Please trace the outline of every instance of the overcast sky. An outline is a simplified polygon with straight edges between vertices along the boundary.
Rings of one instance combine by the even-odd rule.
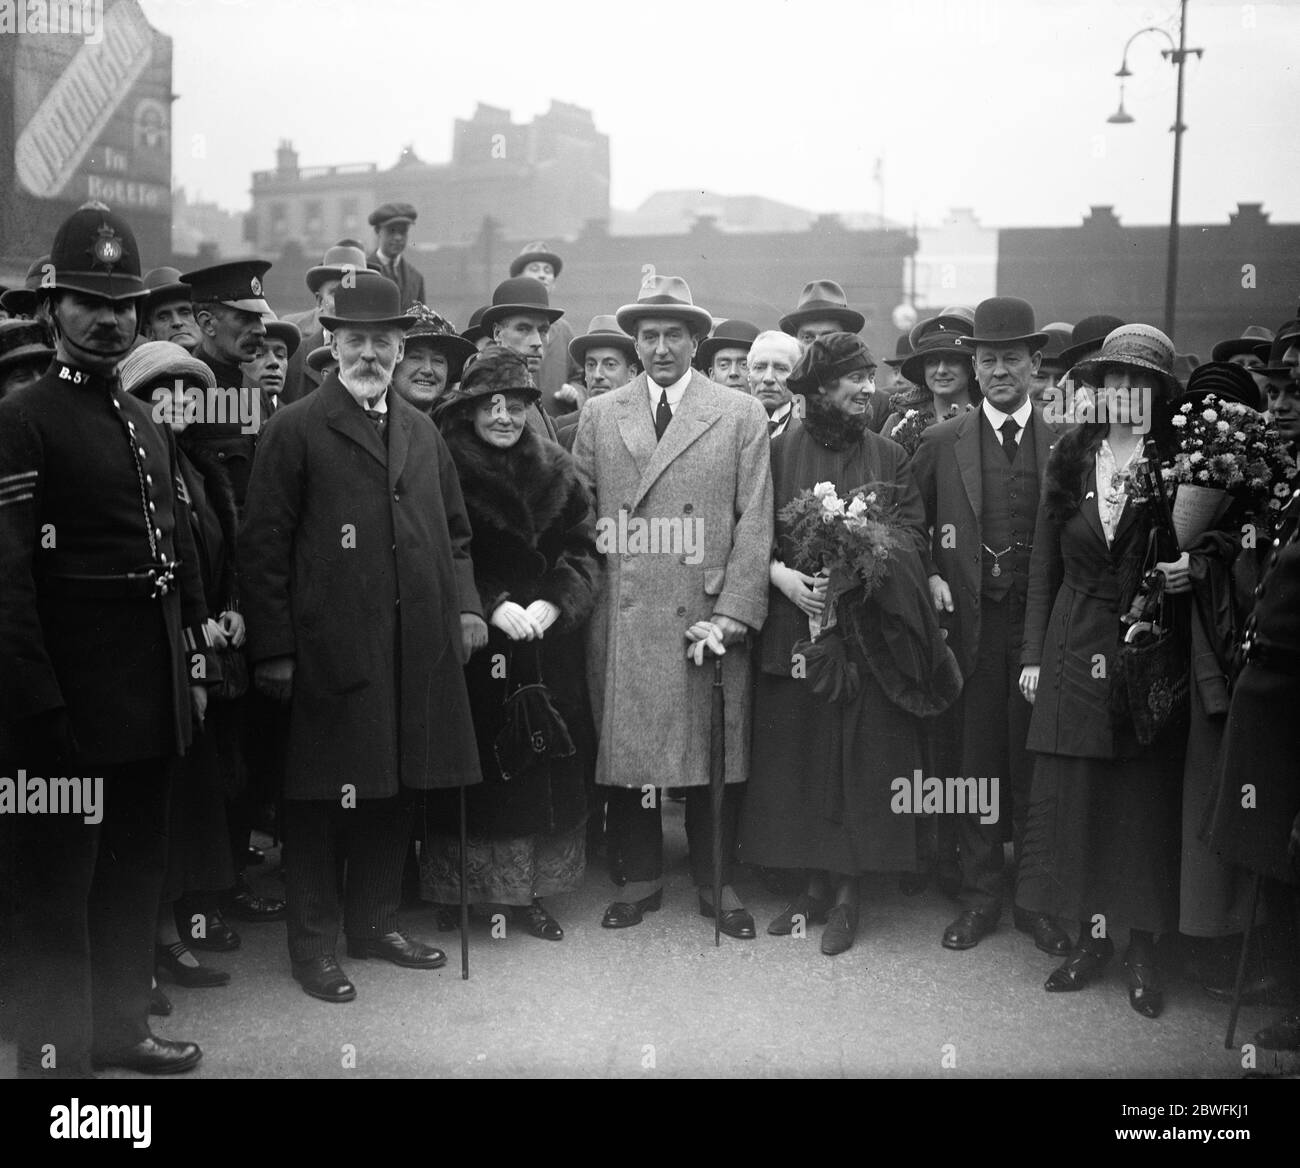
[[[449,159],[453,119],[470,117],[478,101],[509,108],[518,122],[545,110],[553,98],[586,106],[611,140],[612,204],[630,210],[656,189],[697,188],[728,194],[758,194],[818,211],[875,211],[880,206],[873,161],[883,157],[885,213],[894,219],[936,222],[950,206],[971,206],[987,225],[1075,224],[1091,204],[1113,204],[1125,224],[1168,222],[1176,70],[1159,56],[1165,38],[1147,33],[1132,44],[1126,104],[1134,125],[1107,125],[1118,99],[1117,69],[1126,39],[1144,25],[1160,24],[1177,36],[1176,0],[861,0],[551,0],[141,0],[150,21],[174,39],[174,172],[187,191],[234,209],[248,208],[251,171],[272,168],[278,139],[291,138],[304,166],[373,161],[388,168],[408,142],[426,162]],[[1182,221],[1223,222],[1238,202],[1262,202],[1274,221],[1300,222],[1300,146],[1296,131],[1300,4],[1190,0],[1187,44],[1207,51],[1187,65]]]

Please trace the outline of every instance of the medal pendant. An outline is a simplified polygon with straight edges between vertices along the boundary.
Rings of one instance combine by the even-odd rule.
[[[1000,565],[995,562],[992,567],[991,574],[994,577],[999,577],[1001,573]]]

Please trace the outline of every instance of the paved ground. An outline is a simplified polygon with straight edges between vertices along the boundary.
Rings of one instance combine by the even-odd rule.
[[[459,977],[459,933],[438,934],[431,910],[405,914],[412,933],[449,951],[448,967],[432,973],[403,970],[378,961],[342,961],[359,990],[356,1002],[336,1006],[307,998],[289,976],[283,924],[240,927],[245,945],[236,953],[203,956],[235,976],[225,989],[187,990],[164,983],[176,1011],[154,1022],[158,1035],[199,1041],[206,1054],[199,1071],[185,1077],[652,1076],[970,1076],[1238,1077],[1242,1056],[1222,1048],[1227,1011],[1189,984],[1173,984],[1163,1018],[1147,1021],[1130,1010],[1118,962],[1100,984],[1074,995],[1047,995],[1041,984],[1056,962],[1006,924],[973,951],[950,953],[937,943],[954,905],[935,890],[905,898],[891,878],[871,881],[856,947],[833,960],[820,954],[818,925],[806,940],[768,937],[762,930],[784,903],[754,880],[739,887],[759,925],[759,939],[713,947],[712,923],[699,916],[686,870],[680,806],[668,805],[669,873],[663,910],[632,930],[603,931],[598,920],[613,890],[598,866],[580,892],[548,903],[567,931],[562,943],[544,942],[518,931],[494,941],[487,921],[471,927],[471,980]],[[1269,1010],[1245,1009],[1238,1044],[1272,1016]],[[255,881],[268,890],[280,888],[268,864]],[[0,1047],[0,1068],[12,1075],[13,1046]],[[1274,1056],[1261,1051],[1259,1069],[1280,1069]]]

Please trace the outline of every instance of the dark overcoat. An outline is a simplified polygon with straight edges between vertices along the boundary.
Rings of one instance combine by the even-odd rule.
[[[570,455],[525,427],[517,444],[507,449],[492,448],[475,436],[467,419],[454,417],[444,420],[444,433],[458,472],[474,536],[471,545],[475,579],[485,618],[507,599],[524,607],[539,599],[554,603],[561,613],[540,642],[514,642],[492,625],[488,642],[467,664],[466,673],[484,782],[468,794],[470,830],[494,837],[566,830],[579,823],[585,812],[585,787],[594,774],[595,741],[586,682],[582,630],[591,616],[604,571],[596,549],[592,492],[578,474]],[[567,759],[542,760],[505,781],[495,758],[494,744],[505,723],[504,704],[514,688],[541,679],[574,740],[575,754]]]
[[[294,799],[338,799],[344,784],[354,784],[358,798],[391,797],[402,787],[424,789],[475,783],[480,777],[463,671],[460,613],[481,614],[469,552],[471,534],[454,466],[438,431],[429,418],[390,391],[384,439],[333,372],[315,393],[278,411],[261,434],[249,489],[248,512],[239,540],[250,661],[292,656],[295,662],[285,794]]]
[[[925,507],[932,538],[926,558],[927,575],[940,574],[952,592],[954,613],[940,613],[940,625],[948,631],[948,640],[964,676],[972,675],[979,643],[982,546],[982,475],[980,429],[983,411],[977,408],[927,428],[912,459],[911,467]],[[1029,430],[1034,442],[1038,467],[1045,468],[1056,434],[1035,405]]]
[[[55,361],[41,379],[0,399],[0,720],[13,722],[66,707],[84,765],[110,765],[183,754],[192,739],[188,632],[201,639],[206,610],[189,523],[178,522],[175,489],[178,467],[172,432],[153,423],[148,405],[122,392],[119,384]],[[123,576],[154,564],[147,525],[153,525],[157,552],[178,562],[175,587],[164,596],[88,595],[86,577]]]

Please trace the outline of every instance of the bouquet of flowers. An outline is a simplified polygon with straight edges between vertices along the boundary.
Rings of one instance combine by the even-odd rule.
[[[1235,497],[1243,502],[1247,515],[1254,517],[1281,510],[1289,490],[1287,484],[1294,471],[1281,435],[1268,424],[1264,416],[1241,403],[1209,394],[1198,404],[1183,402],[1171,419],[1178,441],[1172,462],[1162,468],[1163,482],[1177,484],[1173,507],[1173,521],[1180,545],[1185,546],[1219,520]]]
[[[851,489],[846,500],[839,497],[831,482],[822,482],[802,491],[777,513],[794,547],[793,566],[804,573],[828,576],[826,607],[819,627],[828,629],[834,622],[834,606],[839,597],[858,587],[864,599],[875,591],[888,573],[891,556],[901,543],[898,525],[876,492],[866,485]]]
[[[903,447],[909,456],[914,454],[926,429],[940,421],[956,416],[972,406],[963,407],[955,404],[948,408],[941,420],[928,408],[909,408],[887,436]]]

